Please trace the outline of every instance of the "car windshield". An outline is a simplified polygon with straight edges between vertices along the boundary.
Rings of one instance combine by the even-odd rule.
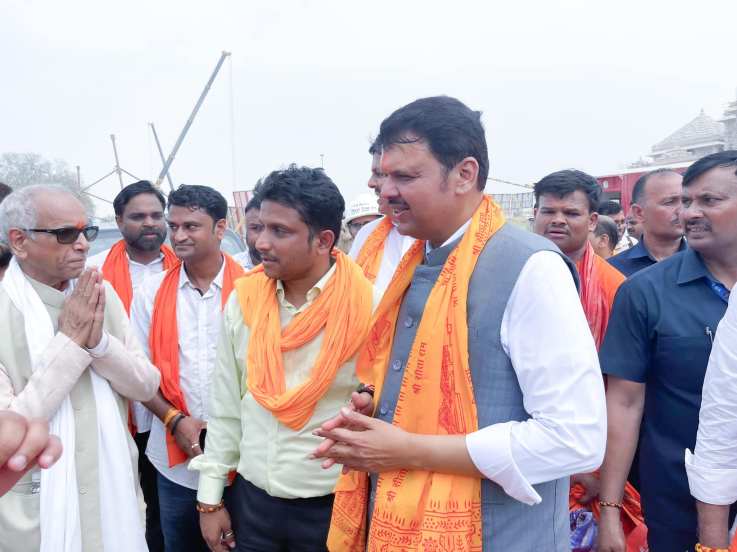
[[[96,239],[90,243],[90,248],[88,256],[93,256],[112,247],[122,236],[117,227],[111,227],[107,228],[101,228]],[[221,250],[232,256],[245,250],[245,245],[242,240],[236,233],[229,229],[227,229],[221,243]]]

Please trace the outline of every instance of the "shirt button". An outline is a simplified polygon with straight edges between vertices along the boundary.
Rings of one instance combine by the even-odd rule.
[[[397,371],[401,370],[402,364],[402,362],[398,359],[393,361],[391,366],[394,371]]]
[[[411,317],[407,317],[404,322],[404,326],[407,328],[411,328],[413,326],[414,322],[413,318]]]
[[[86,488],[82,487],[79,488],[79,493],[82,495],[86,494],[87,492]]]
[[[385,404],[380,407],[379,413],[380,411],[380,415],[384,416],[388,413],[388,409]]]

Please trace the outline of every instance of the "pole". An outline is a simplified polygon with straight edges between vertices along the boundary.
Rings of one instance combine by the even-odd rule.
[[[77,181],[77,185],[80,190],[81,190],[81,174],[80,167],[78,164],[76,167]]]
[[[115,161],[115,169],[114,169],[118,176],[121,190],[124,186],[122,176],[122,172],[120,167],[118,154],[116,145],[115,136],[116,135],[112,134],[110,136],[114,153]]]
[[[156,186],[159,187],[164,177],[167,173],[195,117],[206,97],[211,87],[226,58],[230,56],[230,52],[223,51],[217,64],[199,98],[193,110],[183,128],[156,181]]]
[[[155,142],[161,159],[162,165],[166,165],[166,161],[155,127],[153,123],[149,123],[149,124],[152,131]],[[166,175],[171,191],[174,191],[174,187],[171,176],[169,171],[167,169]]]

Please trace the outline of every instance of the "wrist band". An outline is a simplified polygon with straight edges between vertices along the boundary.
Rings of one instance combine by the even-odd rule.
[[[186,416],[180,412],[180,413],[176,415],[174,420],[171,426],[170,432],[172,436],[175,434],[175,431],[178,425]]]
[[[697,543],[695,547],[695,551],[698,552],[729,552],[729,548],[717,548],[709,547],[705,546],[700,543]]]
[[[599,500],[598,503],[600,507],[610,507],[620,509],[622,509],[622,505],[621,503]]]
[[[373,385],[369,385],[362,383],[360,383],[357,388],[356,391],[358,393],[367,393],[372,397],[374,397],[375,390],[375,386]]]
[[[167,411],[163,419],[164,426],[168,428],[170,426],[169,425],[176,415],[181,413],[181,411],[174,407],[170,407]]]
[[[213,513],[218,511],[224,508],[224,500],[222,500],[216,505],[208,505],[197,502],[196,506],[196,510],[201,513]]]

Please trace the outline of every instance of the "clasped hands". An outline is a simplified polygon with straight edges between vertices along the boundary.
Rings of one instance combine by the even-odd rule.
[[[92,349],[98,345],[102,338],[105,307],[105,292],[101,273],[96,269],[91,268],[86,270],[80,275],[73,290],[65,300],[58,319],[58,329],[78,345],[83,348]]]
[[[309,457],[313,459],[323,459],[321,466],[325,470],[336,464],[343,464],[343,474],[352,469],[359,471],[377,473],[410,467],[411,463],[411,434],[391,424],[371,417],[373,410],[373,399],[370,394],[353,392],[349,405],[342,408],[336,416],[323,423],[313,434],[325,439]]]

